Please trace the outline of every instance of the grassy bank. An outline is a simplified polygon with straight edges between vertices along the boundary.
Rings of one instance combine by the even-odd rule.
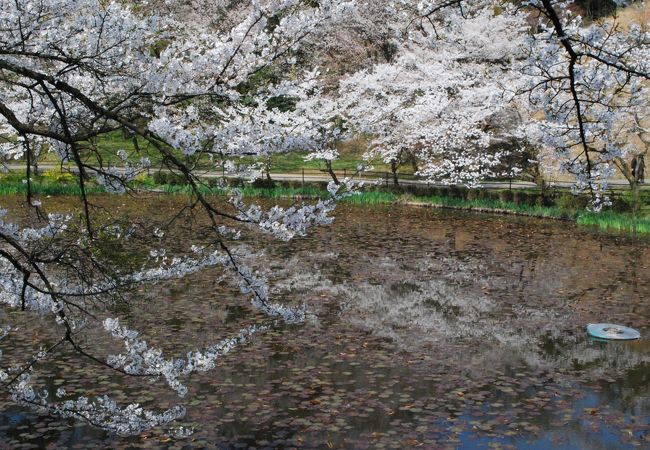
[[[311,198],[324,197],[329,196],[327,192],[316,187],[307,186],[303,188],[283,187],[279,186],[271,189],[257,188],[250,186],[244,186],[238,188],[244,197],[276,199],[289,198]],[[173,195],[188,195],[192,194],[192,188],[189,186],[167,185],[161,185],[154,188],[158,191]],[[198,190],[204,195],[230,195],[230,191],[219,187],[213,187],[202,185]]]
[[[138,139],[137,150],[133,138],[125,138],[121,131],[114,131],[97,136],[88,146],[93,147],[100,156],[105,164],[122,164],[121,159],[117,157],[118,151],[125,151],[131,162],[136,163],[143,157],[148,157],[154,167],[161,165],[162,159],[161,153],[143,139]],[[310,152],[302,151],[293,151],[274,155],[270,161],[271,171],[277,173],[299,173],[301,169],[314,170],[320,170],[325,168],[323,163],[317,160],[305,161],[305,156]],[[368,141],[360,138],[337,143],[339,158],[333,162],[333,170],[345,170],[354,172],[359,164],[365,161],[363,156],[368,147]],[[188,157],[177,151],[172,151],[177,158],[197,167],[208,168],[214,168],[214,161],[207,155],[198,154]],[[228,159],[236,164],[250,165],[260,161],[260,158],[246,157],[233,157]],[[42,163],[60,164],[60,160],[52,153],[46,153],[41,160]],[[367,162],[374,166],[376,171],[389,171],[389,167],[379,159]],[[404,166],[400,172],[412,173],[412,167]],[[92,154],[82,151],[82,156],[94,159]]]
[[[534,217],[558,219],[573,221],[580,225],[597,227],[601,229],[641,234],[650,234],[650,215],[647,211],[637,215],[624,212],[607,211],[599,213],[593,213],[559,199],[553,205],[543,205],[507,200],[484,198],[477,194],[475,198],[465,198],[454,196],[451,189],[447,195],[417,195],[410,193],[397,193],[378,190],[372,190],[347,198],[346,203],[371,206],[396,204],[464,210],[490,213],[513,214]],[[239,188],[243,195],[250,198],[284,199],[293,198],[325,198],[329,195],[327,191],[317,185],[309,185],[302,187],[278,186],[271,188],[259,188],[248,185]],[[80,195],[80,190],[71,174],[47,173],[32,180],[32,190],[36,196],[59,195]],[[133,183],[136,189],[151,190],[172,195],[190,195],[191,187],[184,185],[156,184],[151,178],[142,178]],[[0,176],[0,195],[25,194],[28,188],[21,174],[9,173]],[[217,186],[202,185],[200,189],[203,195],[229,196],[229,191]],[[90,182],[87,188],[88,193],[94,194],[105,193],[102,187]],[[509,199],[514,196],[509,192],[504,198]],[[521,198],[524,193],[518,193]]]
[[[32,177],[31,189],[33,194],[38,196],[57,195],[81,195],[81,190],[75,178],[70,174],[65,174],[58,172],[46,172],[43,176]],[[0,175],[0,195],[26,194],[28,186],[23,173],[6,173]],[[92,194],[96,194],[105,192],[103,188],[92,183],[89,183],[86,189],[87,193]]]
[[[582,210],[563,209],[557,206],[546,206],[519,204],[507,202],[484,200],[469,200],[437,196],[433,197],[416,198],[414,204],[425,206],[429,205],[444,208],[467,210],[479,212],[488,212],[564,220],[573,221],[579,225],[596,227],[605,230],[611,230],[639,234],[650,234],[650,215],[634,215],[630,213],[606,211],[598,213]]]
[[[579,225],[590,226],[595,226],[602,229],[614,230],[628,232],[632,232],[640,234],[650,234],[650,216],[634,216],[630,214],[620,213],[614,213],[607,211],[599,213],[584,212],[578,215],[576,220]]]

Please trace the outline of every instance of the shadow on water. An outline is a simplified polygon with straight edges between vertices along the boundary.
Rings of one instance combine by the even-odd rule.
[[[158,430],[126,440],[77,423],[26,412],[3,400],[0,418],[0,440],[10,447],[215,448],[460,448],[601,449],[646,447],[650,405],[650,341],[619,343],[588,340],[583,329],[588,322],[620,322],[650,334],[650,241],[580,230],[570,225],[534,220],[415,209],[360,208],[344,205],[333,225],[286,244],[271,243],[264,249],[276,266],[269,275],[274,299],[306,306],[310,317],[305,325],[273,329],[221,360],[213,372],[191,377],[185,424],[197,427],[193,437],[171,441]],[[221,276],[213,269],[152,288],[128,305],[128,318],[152,343],[177,354],[232,334],[241,326],[264,321],[231,285],[213,281]],[[125,380],[96,366],[75,372],[76,356],[71,354],[53,363],[43,378],[51,390],[64,378],[74,393],[100,395],[106,391],[119,399],[167,405],[179,402],[162,384]],[[29,349],[32,342],[17,342],[13,351]],[[106,352],[119,352],[114,343],[104,343]]]

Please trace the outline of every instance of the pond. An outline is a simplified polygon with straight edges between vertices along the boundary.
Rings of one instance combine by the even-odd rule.
[[[217,369],[190,378],[188,398],[180,399],[162,383],[121,377],[68,352],[42,366],[37,380],[52,391],[65,382],[69,395],[113,395],[119,402],[136,401],[161,407],[182,403],[188,408],[182,423],[196,428],[192,437],[171,440],[158,429],[132,438],[117,437],[78,422],[39,415],[1,399],[0,448],[410,448],[475,448],[590,449],[635,448],[648,445],[650,421],[650,340],[602,343],[587,338],[584,327],[591,322],[613,322],[635,327],[646,337],[650,329],[650,239],[601,233],[562,222],[402,207],[359,207],[344,205],[337,210],[335,224],[284,244],[261,237],[240,244],[262,248],[271,267],[264,270],[260,257],[249,260],[271,279],[273,298],[292,304],[304,304],[309,314],[305,325],[274,327],[220,360]],[[240,327],[266,321],[216,268],[208,270],[140,291],[134,300],[118,307],[128,326],[139,329],[149,342],[175,356],[234,334]],[[52,332],[48,322],[34,319],[26,326],[19,312],[2,310],[3,320],[29,328],[21,339],[3,343],[7,355],[32,350]],[[144,214],[161,215],[179,200],[160,199],[132,200]],[[83,341],[100,347],[103,354],[122,352],[116,342],[87,333]]]

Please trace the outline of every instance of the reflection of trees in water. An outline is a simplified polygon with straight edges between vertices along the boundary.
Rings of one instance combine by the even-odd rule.
[[[531,295],[530,286],[525,289],[526,295],[515,292],[512,299],[502,297],[509,277],[478,276],[478,266],[460,262],[445,276],[422,281],[422,273],[402,274],[396,265],[383,273],[389,279],[399,273],[405,281],[382,284],[349,283],[341,294],[345,300],[344,319],[355,325],[392,340],[401,348],[416,354],[434,354],[439,361],[474,379],[486,376],[486,369],[499,371],[523,365],[533,369],[543,369],[560,375],[563,380],[569,372],[585,380],[611,379],[602,395],[624,409],[637,414],[648,409],[648,366],[650,362],[650,346],[639,343],[597,343],[587,338],[582,324],[576,324],[575,312],[564,302],[549,303]],[[561,277],[553,277],[554,284],[533,283],[542,288],[535,293],[539,297],[550,297],[549,293],[564,285]],[[494,293],[484,294],[481,289],[487,285],[496,288]],[[549,276],[546,270],[531,272],[536,277]],[[449,259],[440,263],[449,266],[453,262]],[[546,261],[540,266],[551,268]]]
[[[538,366],[539,336],[547,333],[557,339],[569,325],[567,314],[561,315],[558,310],[526,304],[500,302],[499,298],[488,292],[489,287],[500,292],[498,285],[501,280],[487,276],[476,276],[476,267],[460,264],[446,276],[422,280],[421,274],[405,275],[404,281],[382,285],[360,284],[349,284],[346,293],[346,318],[353,323],[382,336],[391,338],[403,347],[416,351],[426,346],[455,348],[460,345],[466,348],[466,357],[474,359],[499,360],[503,363],[521,360]],[[399,270],[393,267],[392,275]]]
[[[391,340],[417,356],[432,355],[445,366],[474,380],[482,379],[488,371],[504,373],[509,366],[543,370],[562,380],[617,378],[599,394],[622,403],[625,411],[640,411],[646,409],[648,384],[643,382],[650,352],[635,344],[599,345],[585,339],[584,327],[588,321],[621,320],[631,311],[640,311],[636,322],[623,322],[635,326],[650,318],[643,300],[650,292],[648,267],[644,265],[645,242],[585,233],[564,224],[478,216],[448,215],[419,210],[377,211],[344,209],[331,229],[321,230],[306,240],[267,249],[270,256],[277,256],[283,262],[272,268],[272,298],[292,304],[306,304],[311,326],[317,326],[326,340],[350,323]]]
[[[522,362],[532,367],[579,369],[592,378],[623,374],[650,361],[650,352],[640,346],[598,347],[585,339],[584,328],[586,322],[625,319],[631,311],[645,310],[643,299],[650,291],[648,283],[639,282],[649,271],[638,258],[645,250],[644,243],[631,254],[620,238],[586,235],[581,240],[563,234],[560,228],[547,230],[536,235],[531,231],[522,236],[516,224],[500,233],[493,228],[474,229],[481,221],[467,221],[459,251],[458,232],[449,232],[453,225],[434,224],[430,233],[433,239],[421,239],[417,251],[411,245],[408,259],[383,236],[374,237],[388,244],[385,257],[368,256],[361,250],[356,259],[372,276],[370,281],[348,282],[339,294],[343,301],[346,320],[396,342],[403,348],[418,352],[426,348],[435,348],[441,356],[461,348],[468,364],[477,367],[487,364],[503,365],[514,362]],[[402,236],[392,238],[392,242],[410,246],[409,238],[389,217],[379,228]],[[645,314],[636,321],[642,326],[649,315]]]

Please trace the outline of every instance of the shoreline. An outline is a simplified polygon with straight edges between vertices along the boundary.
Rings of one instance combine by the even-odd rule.
[[[633,235],[650,234],[650,214],[644,211],[637,215],[627,212],[608,210],[597,213],[591,212],[580,206],[580,198],[561,192],[551,193],[556,197],[546,198],[541,192],[527,191],[495,191],[491,189],[477,189],[470,191],[457,188],[434,188],[427,191],[409,191],[405,189],[395,192],[388,189],[379,189],[369,190],[343,200],[343,203],[370,206],[398,204],[412,207],[442,209],[479,213],[550,219],[555,221],[572,222],[582,226],[594,226],[605,231],[622,232]],[[294,187],[290,184],[281,185],[279,182],[275,187],[254,187],[248,184],[240,188],[244,197],[283,200],[303,200],[323,198],[329,195],[320,183],[310,183],[300,187]],[[79,186],[68,180],[41,178],[33,181],[33,192],[35,196],[80,195]],[[187,186],[167,184],[156,184],[150,178],[135,184],[133,192],[173,195],[190,195],[192,190]],[[26,194],[26,184],[10,178],[0,179],[0,196]],[[226,196],[229,192],[223,188],[204,185],[201,190],[206,195]],[[92,195],[112,195],[99,186],[90,185],[87,193]],[[556,202],[548,204],[541,204],[541,200]],[[563,206],[568,201],[569,207]]]

